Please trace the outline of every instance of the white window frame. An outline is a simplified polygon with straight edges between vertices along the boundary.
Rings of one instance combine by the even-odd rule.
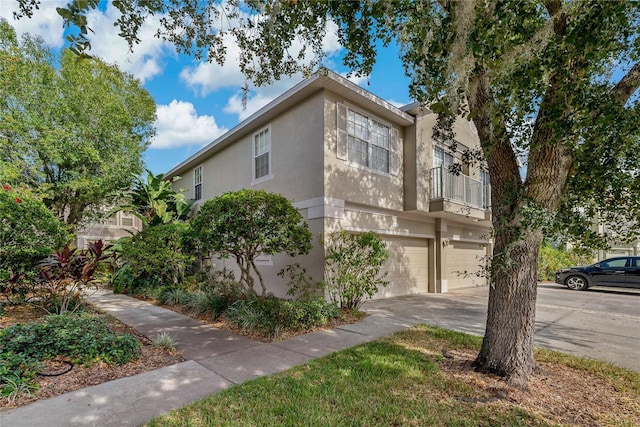
[[[353,166],[364,169],[387,176],[391,175],[392,147],[392,127],[387,123],[377,118],[367,114],[365,114],[349,106],[347,106],[346,118],[347,158],[348,163]],[[367,164],[364,165],[349,158],[349,136],[366,142],[367,146]],[[361,138],[356,135],[352,135],[349,131],[349,112],[359,115],[367,120],[366,138]],[[387,170],[382,170],[372,167],[372,162],[373,144],[387,151]],[[374,143],[371,136],[373,132],[374,123],[384,127],[387,129],[387,148]]]
[[[123,212],[120,212],[120,225],[123,227],[133,227],[135,226],[135,222],[134,218],[136,218],[131,214]],[[130,220],[130,224],[125,225],[125,220]]]
[[[194,191],[193,196],[195,202],[199,201],[203,199],[203,166],[199,165],[193,169],[193,187]],[[198,185],[199,187],[199,198],[198,195]]]
[[[448,172],[448,167],[456,163],[456,158],[450,151],[439,146],[435,146],[433,150],[433,167],[444,167]],[[442,160],[442,164],[438,165],[436,163],[436,152],[440,150],[443,154]],[[447,162],[448,159],[450,159],[450,163]]]
[[[251,168],[252,180],[251,185],[255,185],[269,180],[273,178],[272,161],[273,156],[272,143],[272,137],[271,124],[259,130],[252,135],[251,142],[252,151],[251,162]],[[267,174],[260,177],[256,177],[256,161],[257,157],[256,152],[256,138],[260,136],[260,135],[266,131],[268,135],[267,144],[267,150],[263,153],[258,154],[261,155],[268,153],[268,170]]]

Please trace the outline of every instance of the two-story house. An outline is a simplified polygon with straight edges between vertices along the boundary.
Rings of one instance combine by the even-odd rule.
[[[488,176],[482,169],[462,165],[462,175],[450,174],[448,166],[461,160],[461,152],[478,144],[475,129],[464,119],[456,124],[457,139],[463,142],[454,153],[432,139],[436,114],[415,104],[398,108],[333,72],[323,69],[294,87],[180,164],[167,173],[168,178],[178,175],[186,178],[175,185],[179,187],[192,180],[192,185],[186,196],[197,200],[196,205],[225,192],[246,188],[262,189],[284,195],[300,210],[315,235],[323,235],[342,228],[352,232],[374,231],[382,236],[388,245],[390,257],[385,266],[390,285],[379,292],[378,297],[430,292],[445,292],[458,288],[484,285],[486,281],[482,274],[484,260],[491,250],[489,236],[490,228]],[[315,280],[322,280],[324,270],[322,249],[316,240],[311,254],[294,260],[285,255],[260,257],[260,269],[271,292],[282,297],[286,292],[286,283],[276,275],[281,268],[293,262],[301,262]],[[233,260],[216,260],[216,268],[233,266]]]

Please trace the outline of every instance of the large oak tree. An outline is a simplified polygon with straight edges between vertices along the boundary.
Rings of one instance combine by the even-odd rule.
[[[322,60],[322,42],[329,20],[337,24],[340,41],[347,50],[343,61],[357,73],[368,74],[376,63],[375,43],[396,44],[411,81],[411,94],[442,116],[436,136],[455,145],[455,136],[449,130],[450,118],[463,113],[476,124],[481,143],[481,153],[468,153],[467,161],[486,161],[492,186],[492,215],[495,245],[490,271],[491,285],[486,332],[476,365],[480,370],[503,375],[515,383],[525,383],[534,370],[533,345],[537,285],[536,270],[538,249],[545,235],[562,234],[590,244],[606,244],[605,237],[592,233],[588,222],[597,217],[630,238],[637,236],[640,210],[640,117],[637,91],[640,83],[640,3],[631,1],[497,0],[411,0],[351,2],[343,1],[266,0],[230,1],[169,0],[161,2],[114,2],[124,14],[116,23],[133,48],[141,25],[150,14],[160,14],[162,25],[157,34],[173,43],[180,51],[221,63],[225,57],[224,39],[231,36],[241,48],[240,66],[250,82],[261,85],[298,70],[310,71]],[[84,14],[98,1],[73,2],[59,13],[79,30],[72,40],[78,52],[90,47]],[[28,15],[30,1],[19,0]],[[519,159],[527,169],[523,180]]]
[[[31,188],[37,191],[54,214],[72,226],[76,226],[93,210],[112,201],[110,196],[131,186],[135,176],[142,172],[142,155],[154,133],[155,101],[134,77],[97,59],[79,60],[78,56],[65,49],[59,58],[41,39],[27,35],[19,39],[6,21],[0,21],[0,181]]]

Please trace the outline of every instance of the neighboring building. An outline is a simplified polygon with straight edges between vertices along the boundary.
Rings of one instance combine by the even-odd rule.
[[[77,233],[76,244],[77,248],[86,248],[87,243],[98,240],[102,240],[106,243],[115,241],[122,237],[129,236],[136,233],[142,229],[142,223],[140,219],[129,213],[125,212],[118,212],[110,217],[100,222],[93,222],[79,228]]]
[[[631,242],[624,242],[622,238],[619,240],[615,240],[611,243],[611,247],[607,250],[601,250],[597,251],[597,255],[595,261],[617,256],[634,256],[640,255],[640,240],[636,240]],[[616,233],[611,231],[607,224],[599,223],[594,225],[594,230],[603,235],[607,234],[616,236]]]
[[[322,70],[285,93],[166,174],[168,178],[178,175],[192,180],[192,186],[185,195],[197,200],[196,208],[204,201],[226,192],[246,188],[262,189],[284,195],[300,210],[315,236],[343,228],[351,232],[376,231],[388,244],[390,258],[385,267],[391,284],[379,292],[378,297],[430,292],[446,292],[457,288],[486,285],[486,280],[481,274],[486,256],[491,253],[488,175],[479,168],[462,165],[463,175],[456,176],[448,172],[447,166],[460,161],[463,150],[479,144],[475,129],[465,119],[456,124],[457,139],[465,144],[452,153],[447,146],[434,142],[432,136],[436,114],[415,104],[398,108],[331,71]],[[323,252],[316,239],[312,253],[294,260],[285,255],[260,258],[260,267],[270,291],[281,296],[286,293],[286,283],[275,274],[288,263],[300,262],[316,280],[323,280]],[[235,266],[231,260],[217,260],[216,268]]]

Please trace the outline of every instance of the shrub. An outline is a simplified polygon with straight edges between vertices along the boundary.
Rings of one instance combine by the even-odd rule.
[[[304,301],[286,300],[273,297],[261,297],[252,299],[237,301],[228,308],[226,315],[228,320],[245,329],[261,331],[273,337],[277,337],[284,330],[296,331],[305,331],[315,327],[326,325],[330,320],[340,316],[340,309],[333,303],[328,303],[320,298]]]
[[[555,272],[560,269],[573,266],[590,264],[593,259],[593,254],[587,251],[582,250],[565,250],[561,248],[555,248],[545,242],[541,247],[539,251],[538,268],[538,280],[542,281],[555,279]]]
[[[236,280],[233,271],[225,269],[211,272],[206,270],[199,273],[195,280],[199,280],[199,289],[207,294],[223,296],[232,301],[247,298],[247,291],[245,287]]]
[[[75,311],[81,304],[84,291],[89,287],[94,280],[94,275],[100,263],[111,256],[104,252],[107,248],[100,239],[99,241],[89,243],[87,248],[78,252],[77,248],[71,249],[67,244],[62,250],[47,258],[40,263],[41,271],[32,292],[34,297],[34,303],[49,313],[61,313],[67,311]]]
[[[287,266],[279,271],[278,276],[288,279],[289,290],[287,291],[287,295],[294,297],[299,300],[309,300],[314,299],[321,295],[323,287],[322,283],[314,282],[312,277],[306,275],[306,269],[298,263],[287,265]]]
[[[378,290],[380,286],[387,286],[388,282],[384,279],[387,273],[379,274],[382,266],[388,257],[388,251],[385,244],[378,235],[372,232],[357,234],[352,234],[342,231],[330,233],[327,239],[323,243],[325,247],[325,285],[331,300],[336,303],[342,308],[355,310],[359,308],[364,298],[371,298]]]
[[[127,268],[124,272],[118,273],[124,266],[119,269],[114,278],[119,290],[134,293],[142,287],[148,286],[175,285],[180,284],[184,279],[187,272],[195,258],[184,249],[183,240],[186,224],[180,223],[173,223],[150,227],[133,236],[121,239],[118,251]]]
[[[159,294],[158,299],[160,303],[165,305],[174,306],[179,305],[188,306],[190,294],[181,288],[175,287],[165,287],[162,293]]]
[[[71,237],[66,226],[53,215],[43,202],[26,192],[12,190],[10,186],[4,185],[0,190],[0,293],[7,295],[14,293],[24,297],[28,290],[20,285],[33,279],[38,271],[37,265],[39,261],[64,245]]]
[[[248,291],[255,293],[252,271],[257,274],[262,290],[262,295],[266,295],[266,289],[262,275],[256,267],[254,260],[261,254],[272,255],[283,252],[292,256],[308,253],[311,248],[311,234],[300,212],[283,196],[259,190],[244,190],[227,193],[205,202],[191,223],[191,238],[204,256],[213,251],[224,257],[231,257],[238,261],[238,266],[241,271],[240,281]]]

